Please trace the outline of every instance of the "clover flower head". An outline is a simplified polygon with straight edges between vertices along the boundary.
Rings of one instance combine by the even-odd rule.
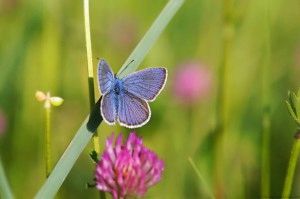
[[[137,137],[137,135],[132,132],[125,143],[123,143],[123,139],[121,134],[115,139],[113,133],[106,141],[106,147],[101,157],[101,160],[97,163],[95,175],[96,184],[96,188],[105,192],[110,192],[114,199],[123,199],[127,197],[140,197],[144,195],[150,186],[151,187],[160,181],[162,173],[164,169],[164,162],[158,158],[156,154],[144,146],[141,138]]]

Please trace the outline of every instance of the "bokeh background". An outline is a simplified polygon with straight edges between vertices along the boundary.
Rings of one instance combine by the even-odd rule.
[[[44,114],[43,105],[34,98],[36,90],[50,91],[52,95],[64,98],[64,104],[52,110],[53,161],[56,162],[62,154],[89,111],[87,76],[87,68],[82,1],[0,0],[0,9],[0,149],[1,157],[10,183],[17,198],[32,198],[45,179],[43,150]],[[299,89],[300,61],[300,4],[298,0],[275,0],[269,2],[269,29],[266,30],[265,12],[267,7],[264,0],[236,0],[231,2],[230,27],[228,31],[232,34],[228,56],[227,84],[225,88],[226,120],[227,127],[224,138],[223,165],[226,198],[260,198],[262,97],[267,94],[262,92],[262,68],[266,61],[266,31],[270,30],[270,62],[268,66],[268,72],[270,79],[269,95],[271,111],[271,140],[270,144],[271,176],[271,197],[280,197],[296,126],[287,112],[284,101],[287,97],[287,91]],[[162,181],[147,193],[146,198],[207,198],[212,182],[212,161],[211,134],[216,122],[216,102],[218,79],[218,70],[222,61],[222,0],[187,0],[146,57],[140,68],[152,66],[166,66],[169,71],[169,78],[165,89],[154,103],[150,104],[152,111],[152,118],[148,124],[136,130],[147,146],[157,152],[165,162],[166,166]],[[106,58],[116,73],[166,3],[166,0],[147,1],[133,0],[125,1],[91,1],[91,29],[94,66],[96,72],[97,57]],[[85,184],[93,179],[94,165],[87,154],[93,149],[91,143],[82,154],[59,191],[57,198],[98,198],[96,189],[86,189]],[[200,73],[205,73],[201,89],[195,91],[200,93],[193,102],[184,100],[174,88],[178,80],[177,75],[191,63],[200,69]],[[102,148],[106,137],[112,132],[128,134],[129,130],[116,126],[112,127],[102,122],[99,130]],[[300,171],[299,166],[292,195],[300,197]],[[203,176],[200,180],[188,160],[190,156]],[[97,97],[99,92],[95,80]]]

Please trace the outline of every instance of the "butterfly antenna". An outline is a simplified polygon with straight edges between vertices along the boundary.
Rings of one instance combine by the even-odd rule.
[[[132,60],[119,72],[117,73],[120,74],[125,70],[126,70],[129,65],[135,61],[133,60]]]

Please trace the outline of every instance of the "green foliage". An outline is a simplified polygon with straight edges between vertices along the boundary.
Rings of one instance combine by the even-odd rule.
[[[289,91],[288,94],[288,100],[286,100],[286,104],[289,112],[292,117],[299,127],[300,125],[300,89],[296,95],[294,92]]]
[[[93,150],[90,140],[92,136],[85,128],[85,122],[77,133],[82,121],[89,113],[84,26],[82,2],[66,1],[19,1],[2,0],[0,8],[0,70],[0,108],[7,116],[7,130],[0,136],[0,152],[8,179],[16,198],[32,198],[44,183],[43,132],[43,111],[34,99],[35,90],[48,90],[64,98],[64,104],[56,110],[53,119],[53,164],[59,163],[62,173],[48,180],[60,182],[51,188],[54,193],[58,191],[57,198],[96,198],[100,196],[94,189],[85,189],[85,182],[92,180],[95,167],[88,154]],[[190,186],[195,198],[205,198],[206,192],[195,171],[188,162],[188,157],[192,158],[208,187],[213,187],[212,159],[213,155],[210,144],[215,118],[216,87],[218,80],[217,71],[221,61],[222,25],[222,1],[200,0],[190,0],[185,2],[164,32],[159,37],[146,57],[140,56],[136,65],[140,67],[163,66],[167,67],[169,72],[167,85],[155,102],[151,103],[152,117],[148,124],[136,130],[144,139],[145,144],[158,153],[165,162],[166,168],[162,181],[147,193],[146,198],[167,198],[178,199],[185,198]],[[227,198],[260,198],[261,129],[262,91],[261,85],[262,67],[265,63],[265,1],[255,0],[236,0],[231,7],[234,29],[228,62],[227,81],[227,133],[224,139],[223,162],[225,190]],[[299,53],[300,17],[298,0],[275,0],[270,3],[269,17],[270,45],[269,82],[268,99],[270,110],[270,155],[271,177],[270,196],[280,197],[292,146],[291,134],[295,129],[295,125],[286,109],[285,100],[287,90],[299,88]],[[111,65],[115,72],[119,70],[125,60],[160,12],[168,0],[147,1],[133,0],[129,1],[90,1],[92,47],[94,60],[98,57],[105,58]],[[190,61],[199,62],[213,74],[213,86],[211,92],[192,107],[193,113],[191,133],[187,136],[186,107],[179,104],[173,92],[173,84],[178,65]],[[111,132],[128,134],[129,130],[118,126],[111,126],[101,123],[99,134],[101,152],[104,147],[106,138]],[[291,197],[300,195],[298,175],[294,180],[294,188],[291,193]],[[69,144],[68,151],[76,149],[76,153],[62,155]],[[298,115],[290,104],[289,109],[296,119]],[[94,130],[101,120],[96,120],[90,128]],[[95,78],[96,97],[100,98]],[[76,144],[72,139],[77,131]],[[64,164],[59,161],[61,155]]]
[[[69,146],[66,150],[61,158],[44,184],[35,197],[37,199],[53,198],[57,192],[67,175],[70,171],[82,151],[87,144],[92,135],[92,131],[90,133],[86,127],[86,122],[84,122],[78,131],[76,135]],[[152,45],[178,9],[183,2],[183,0],[170,0],[170,1],[157,19],[147,32],[146,35],[135,49],[136,53],[129,56],[128,60],[135,60],[135,62],[140,63]],[[131,71],[134,65],[130,65],[126,71]]]
[[[2,163],[1,158],[0,159],[0,194],[1,198],[9,199],[13,199],[14,198],[9,184],[7,179],[5,173]]]
[[[99,161],[97,152],[94,150],[93,151],[92,150],[90,154],[89,154],[91,159],[95,162],[93,163],[98,163]]]

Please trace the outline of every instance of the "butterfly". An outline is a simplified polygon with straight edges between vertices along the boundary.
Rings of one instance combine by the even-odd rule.
[[[149,68],[132,73],[120,79],[118,75],[114,74],[108,63],[104,60],[100,60],[98,66],[98,82],[102,96],[100,107],[101,115],[105,122],[113,126],[117,121],[122,126],[129,128],[135,128],[143,126],[150,120],[151,112],[148,102],[154,101],[155,99],[163,89],[167,79],[167,70],[162,67]]]

